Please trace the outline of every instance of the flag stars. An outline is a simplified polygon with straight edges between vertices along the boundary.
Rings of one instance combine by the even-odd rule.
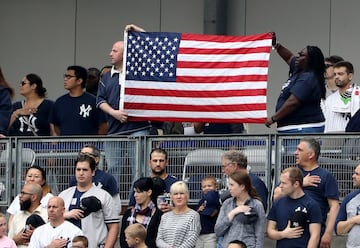
[[[179,39],[173,36],[167,37],[153,36],[150,34],[145,37],[142,35],[135,34],[135,35],[128,36],[127,55],[128,58],[126,62],[127,69],[126,72],[127,77],[133,77],[141,79],[142,76],[147,80],[152,77],[158,77],[163,79],[161,80],[172,80],[176,74],[176,56],[177,46]]]

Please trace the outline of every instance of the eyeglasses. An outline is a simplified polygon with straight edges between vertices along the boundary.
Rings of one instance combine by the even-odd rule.
[[[234,163],[232,161],[227,163],[223,165],[222,164],[222,168],[224,168]]]
[[[325,68],[328,68],[333,66],[333,64],[326,64],[325,62]]]
[[[23,86],[30,83],[23,81],[22,81],[20,82],[21,86]]]
[[[63,75],[64,79],[68,79],[67,80],[72,78],[76,78],[77,77],[72,75],[66,74]]]
[[[20,195],[33,195],[33,193],[30,193],[22,191],[21,190]]]

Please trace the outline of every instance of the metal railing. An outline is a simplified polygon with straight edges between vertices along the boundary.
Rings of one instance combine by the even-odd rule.
[[[34,163],[45,168],[47,173],[47,180],[55,195],[68,187],[70,179],[74,174],[74,163],[81,148],[86,144],[91,143],[100,149],[102,157],[99,165],[99,169],[108,170],[111,159],[119,164],[120,170],[110,170],[118,181],[122,203],[126,205],[133,180],[141,176],[149,176],[148,162],[151,149],[158,147],[164,148],[168,153],[169,164],[168,173],[175,176],[180,180],[184,178],[188,181],[192,202],[198,201],[201,193],[201,178],[205,175],[211,174],[218,178],[220,188],[225,187],[221,167],[221,163],[216,151],[222,150],[237,149],[243,151],[248,157],[248,163],[252,172],[258,175],[265,183],[270,191],[278,184],[278,180],[281,170],[286,167],[295,165],[294,149],[299,141],[304,136],[268,134],[260,135],[246,135],[212,136],[166,136],[122,137],[98,136],[88,137],[41,137],[1,139],[0,146],[1,157],[0,162],[0,189],[1,195],[0,206],[8,206],[14,196],[20,192],[24,182],[25,171],[32,163],[31,153],[25,151],[31,150],[36,154]],[[337,179],[341,197],[352,191],[352,181],[351,177],[355,167],[358,163],[360,152],[358,145],[360,134],[340,135],[333,135],[308,135],[320,140],[322,151],[319,161],[321,166],[331,171]],[[199,159],[190,159],[191,151],[203,150],[204,163]],[[111,158],[107,156],[106,149],[110,145],[116,149],[116,154]],[[184,160],[189,155],[186,166]]]

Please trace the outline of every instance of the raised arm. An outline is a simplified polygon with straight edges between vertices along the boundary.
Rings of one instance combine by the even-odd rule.
[[[295,55],[288,49],[278,42],[276,36],[275,32],[272,32],[272,44],[274,48],[278,53],[283,60],[289,65],[290,65],[292,59]]]

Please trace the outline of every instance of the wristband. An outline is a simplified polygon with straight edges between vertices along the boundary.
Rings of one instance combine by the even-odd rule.
[[[272,116],[271,119],[274,123],[276,123],[276,119],[275,121],[274,116]]]

